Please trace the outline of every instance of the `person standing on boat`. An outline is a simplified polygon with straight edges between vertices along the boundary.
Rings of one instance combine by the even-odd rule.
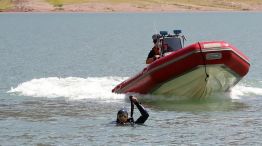
[[[131,116],[132,117],[128,118],[128,113],[126,109],[124,108],[119,110],[117,114],[117,118],[116,123],[118,125],[127,125],[138,124],[142,124],[148,119],[149,115],[147,111],[145,109],[141,104],[142,103],[139,103],[136,97],[132,96],[128,97],[130,98],[131,104]],[[140,112],[141,114],[141,115],[135,122],[133,119],[133,110],[135,104],[136,106]]]
[[[160,58],[160,53],[161,49],[160,38],[159,40],[160,36],[159,34],[154,34],[152,37],[154,45],[154,46],[151,51],[150,51],[146,60],[146,64],[149,64]]]

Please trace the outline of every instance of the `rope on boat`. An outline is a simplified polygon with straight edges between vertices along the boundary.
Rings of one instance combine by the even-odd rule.
[[[206,59],[202,51],[202,48],[200,43],[198,42],[199,47],[200,49],[201,55],[203,59],[205,71],[206,77],[205,79],[206,83],[209,77],[209,74],[207,73],[206,64]]]

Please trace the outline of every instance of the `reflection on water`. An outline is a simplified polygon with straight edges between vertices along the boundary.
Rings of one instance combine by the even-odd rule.
[[[206,111],[204,112],[215,111],[231,111],[243,109],[248,107],[249,106],[244,103],[240,102],[239,100],[235,100],[228,97],[223,94],[223,96],[221,95],[216,95],[212,97],[204,98],[199,98],[201,99],[196,98],[176,97],[163,97],[145,96],[141,96],[141,101],[142,101],[147,105],[155,109],[162,110],[174,111],[187,112],[199,112]]]
[[[90,100],[72,101],[68,101],[64,98],[49,99],[43,98],[33,99],[28,98],[24,99],[21,103],[1,104],[0,105],[0,119],[12,118],[16,118],[21,119],[32,121],[52,121],[57,120],[57,117],[61,117],[80,118],[86,117],[90,118],[97,117],[97,115],[105,114],[110,113],[109,111],[104,109],[114,109],[116,105],[117,106],[122,107],[118,104],[120,103],[114,102],[108,103],[105,105],[100,102]]]

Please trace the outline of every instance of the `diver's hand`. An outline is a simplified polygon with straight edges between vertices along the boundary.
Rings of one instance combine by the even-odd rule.
[[[134,104],[137,104],[138,102],[137,98],[133,96],[132,95],[131,99]]]

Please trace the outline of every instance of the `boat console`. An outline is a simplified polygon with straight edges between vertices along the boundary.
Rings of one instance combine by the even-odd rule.
[[[161,40],[162,46],[162,54],[167,54],[165,53],[169,54],[169,53],[180,49],[184,47],[184,45],[185,37],[183,35],[179,35],[183,32],[180,30],[174,30],[173,33],[175,34],[170,34],[166,31],[160,31],[160,35],[159,39]]]

